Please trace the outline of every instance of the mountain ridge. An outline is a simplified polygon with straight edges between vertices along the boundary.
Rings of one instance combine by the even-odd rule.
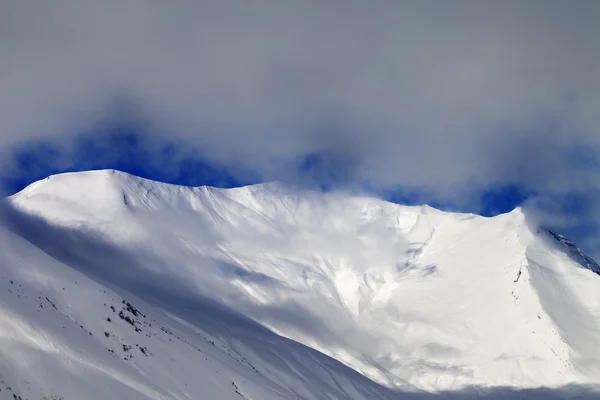
[[[246,191],[252,192],[263,189],[268,192],[278,192],[296,193],[304,191],[318,193],[318,190],[309,188],[308,189],[281,181],[271,181],[240,186],[223,188],[215,186],[206,185],[194,186],[156,181],[114,169],[100,169],[98,170],[92,170],[76,172],[70,172],[54,174],[30,184],[20,191],[10,196],[12,198],[22,196],[46,183],[52,179],[67,179],[71,177],[90,178],[114,178],[118,181],[128,180],[138,182],[139,185],[159,185],[164,187],[181,188],[186,188],[192,190],[223,191],[227,192]],[[475,215],[482,218],[493,218],[497,216],[484,216],[476,214],[441,210],[427,204],[413,205],[409,206],[387,201],[370,194],[358,192],[334,191],[332,192],[351,196],[371,199],[398,206],[414,208],[414,207],[429,208],[433,210],[455,214],[468,215]],[[517,206],[512,210],[498,215],[522,212],[523,210],[521,206]]]

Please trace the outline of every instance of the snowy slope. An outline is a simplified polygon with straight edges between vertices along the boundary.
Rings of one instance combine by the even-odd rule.
[[[189,188],[148,181],[113,170],[57,175],[33,184],[8,200],[13,208],[3,211],[4,228],[0,232],[1,272],[0,375],[11,389],[23,393],[85,398],[246,399],[384,399],[403,398],[398,391],[455,390],[472,386],[557,387],[569,384],[600,384],[600,276],[594,272],[594,262],[563,237],[530,226],[521,209],[493,218],[447,213],[427,207],[403,207],[373,198],[308,192],[278,184],[266,184],[227,190],[204,187]],[[0,398],[9,392],[1,387]]]
[[[12,233],[4,231],[0,235],[1,251],[3,255],[0,283],[0,376],[2,380],[0,399],[11,398],[16,393],[24,398],[105,399],[301,399],[356,398],[365,399],[393,398],[392,393],[333,360],[298,344],[277,336],[238,316],[207,302],[187,301],[186,308],[176,310],[143,301],[111,284],[101,284],[55,260]],[[197,322],[203,329],[195,328],[189,321]],[[95,252],[94,257],[103,257],[107,254]]]

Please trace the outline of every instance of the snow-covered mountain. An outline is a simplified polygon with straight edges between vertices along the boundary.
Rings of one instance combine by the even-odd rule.
[[[526,388],[600,384],[600,278],[598,265],[561,235],[531,226],[521,209],[492,218],[442,212],[429,207],[405,207],[373,198],[333,193],[316,193],[279,184],[265,184],[233,189],[193,188],[153,182],[112,170],[56,175],[35,183],[8,199],[0,213],[0,399],[20,396],[24,399],[373,399],[426,398],[428,392],[500,387]]]

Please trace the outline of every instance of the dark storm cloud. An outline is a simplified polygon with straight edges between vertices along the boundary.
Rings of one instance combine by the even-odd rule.
[[[316,154],[333,155],[333,161],[320,165],[337,165],[344,160],[344,181],[368,182],[375,187],[412,186],[468,202],[471,191],[506,183],[526,186],[534,191],[564,193],[597,190],[600,181],[597,166],[575,162],[582,150],[596,159],[600,141],[598,116],[600,108],[600,1],[329,1],[128,1],[35,1],[29,2],[6,0],[0,6],[0,145],[5,153],[24,140],[48,140],[68,146],[74,134],[93,131],[123,117],[143,121],[144,135],[159,140],[171,140],[196,148],[213,161],[257,171],[266,179],[290,179],[297,171],[296,158]]]

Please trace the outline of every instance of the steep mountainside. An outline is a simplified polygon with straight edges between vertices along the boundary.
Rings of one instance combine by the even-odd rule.
[[[366,197],[304,191],[274,183],[225,190],[206,187],[191,188],[157,183],[114,171],[96,171],[53,176],[32,185],[9,199],[2,211],[0,283],[0,375],[4,381],[0,397],[13,394],[51,398],[126,399],[383,399],[406,398],[405,392],[459,390],[472,386],[547,387],[600,383],[600,281],[597,264],[561,235],[531,227],[521,209],[493,218],[442,212],[429,207],[405,207]]]

